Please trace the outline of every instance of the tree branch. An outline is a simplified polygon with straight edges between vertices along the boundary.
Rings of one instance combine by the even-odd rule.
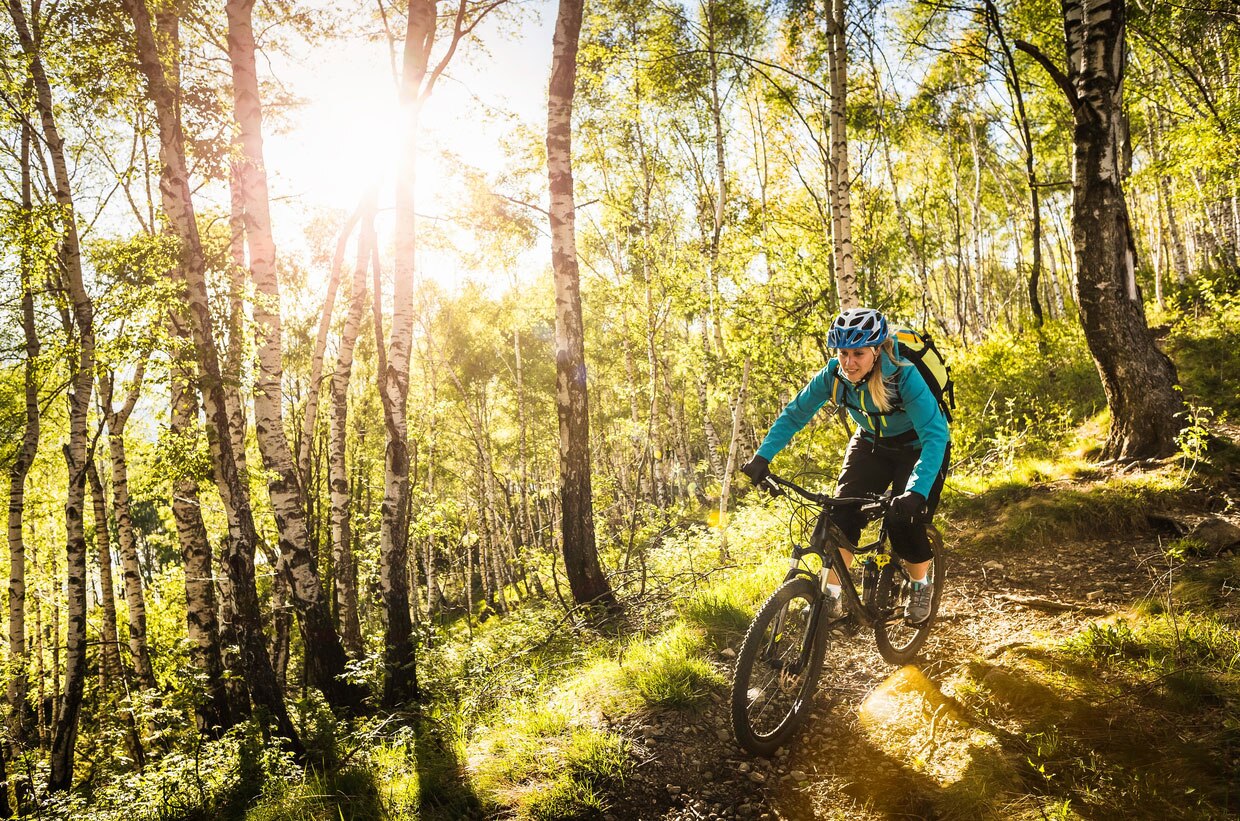
[[[1049,58],[1035,46],[1023,40],[1017,39],[1012,42],[1017,49],[1029,55],[1045,70],[1064,93],[1074,113],[1081,103],[1075,89],[1065,73],[1052,63]]]

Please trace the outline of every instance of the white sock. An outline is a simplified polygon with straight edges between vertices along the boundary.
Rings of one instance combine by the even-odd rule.
[[[920,579],[912,579],[910,580],[913,585],[917,585],[918,587],[925,586],[928,582],[928,576],[924,576]]]
[[[842,585],[829,583],[826,585],[829,593],[835,598],[839,598],[842,592]]]

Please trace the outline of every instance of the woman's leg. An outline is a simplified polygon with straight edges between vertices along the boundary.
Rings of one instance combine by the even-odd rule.
[[[835,495],[839,497],[854,497],[881,493],[891,485],[896,467],[858,433],[850,441],[844,457]],[[841,530],[849,542],[855,547],[859,540],[864,524],[864,519],[856,508],[851,507],[829,508],[828,516]],[[840,553],[846,567],[852,567],[853,551],[841,548]],[[832,585],[841,584],[835,573],[831,570],[827,582]]]
[[[938,505],[950,458],[950,443],[945,453],[943,465],[927,497],[925,522],[887,522],[887,529],[893,550],[901,560],[915,586],[914,590],[920,592],[906,610],[906,617],[915,623],[924,620],[929,614],[932,590],[918,587],[918,583],[925,583],[933,556],[933,551],[926,528]],[[920,455],[918,449],[902,455],[900,468],[893,483],[897,490],[903,490]]]

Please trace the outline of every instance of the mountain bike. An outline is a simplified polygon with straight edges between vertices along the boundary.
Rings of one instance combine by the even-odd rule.
[[[926,524],[934,550],[928,578],[934,584],[929,618],[914,625],[905,620],[904,609],[912,589],[904,565],[891,554],[886,525],[881,526],[876,541],[854,548],[827,515],[830,508],[855,505],[867,521],[883,520],[891,504],[891,495],[841,498],[810,491],[770,473],[762,484],[776,496],[791,491],[819,510],[808,547],[793,543],[789,570],[781,586],[763,604],[750,625],[737,658],[731,692],[732,727],[740,746],[755,754],[769,756],[791,738],[808,716],[832,631],[856,633],[861,627],[873,628],[879,654],[892,665],[911,662],[925,642],[938,612],[946,571],[946,559],[938,529]],[[831,568],[841,581],[845,618],[829,623],[825,608],[829,601],[826,585]],[[846,568],[838,548],[842,547],[854,553],[853,572]],[[816,572],[806,558],[816,555],[821,563]]]

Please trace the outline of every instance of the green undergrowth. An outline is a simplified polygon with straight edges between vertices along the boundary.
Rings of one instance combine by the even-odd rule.
[[[1079,322],[1057,321],[1035,330],[993,333],[983,342],[948,352],[956,388],[956,410],[952,424],[954,459],[970,461],[986,467],[1025,455],[1054,455],[1076,427],[1105,406],[1105,400]]]
[[[1217,818],[1233,816],[1240,806],[1234,787],[1240,777],[1240,634],[1235,625],[1206,612],[1182,610],[1151,614],[1139,612],[1092,624],[1063,640],[1038,643],[1007,652],[996,660],[975,661],[951,684],[975,726],[986,728],[998,742],[998,751],[1022,782],[1006,809],[1012,818],[1026,814],[1013,810],[1022,804],[1044,812],[1051,806],[1064,818],[1134,817],[1145,818]]]
[[[594,818],[606,807],[609,795],[621,794],[635,760],[624,738],[608,728],[623,717],[659,711],[695,711],[727,687],[721,649],[737,647],[757,606],[779,584],[788,538],[788,511],[748,502],[732,515],[726,552],[717,529],[699,525],[668,534],[644,557],[650,568],[642,588],[627,590],[633,603],[624,623],[595,625],[566,616],[557,605],[529,603],[509,614],[467,627],[463,622],[451,627],[449,638],[424,651],[427,689],[436,693],[453,720],[466,777],[484,812],[524,819]]]
[[[1059,544],[1103,538],[1134,538],[1147,536],[1165,525],[1163,517],[1170,512],[1201,508],[1206,501],[1200,481],[1178,460],[1154,470],[1106,474],[1074,455],[1059,461],[1037,458],[1020,459],[1007,469],[983,476],[952,477],[944,494],[943,511],[950,524],[952,546],[966,553],[979,548],[991,553],[1037,549]]]
[[[1167,341],[1168,352],[1175,361],[1186,398],[1193,406],[1209,408],[1211,412],[1235,422],[1240,416],[1240,393],[1236,388],[1236,374],[1240,373],[1240,299],[1234,294],[1215,294],[1204,277],[1201,284],[1206,288],[1202,293],[1182,295],[1197,304],[1198,309],[1174,315]]]

